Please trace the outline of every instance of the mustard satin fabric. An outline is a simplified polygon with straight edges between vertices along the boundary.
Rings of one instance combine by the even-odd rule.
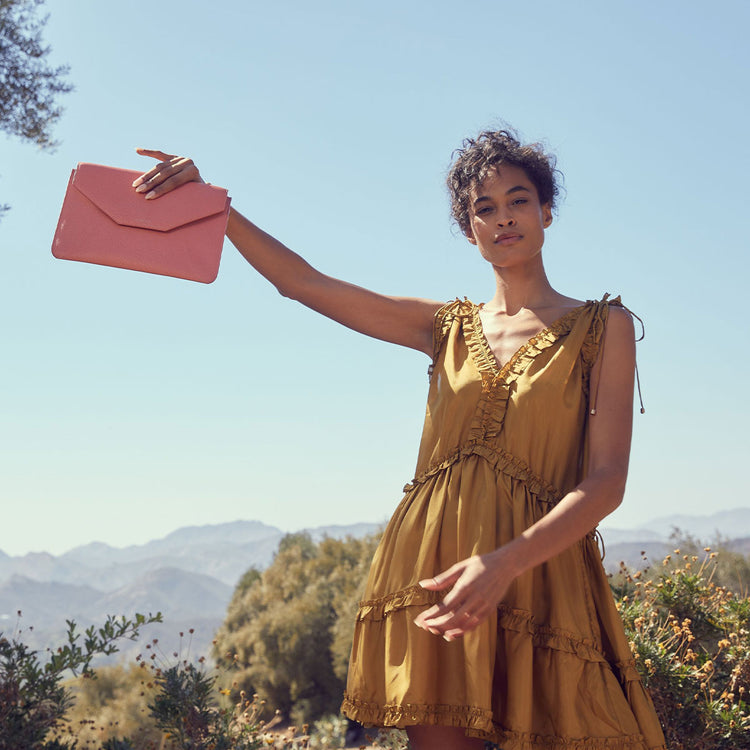
[[[465,727],[467,734],[496,742],[505,750],[577,749],[638,750],[664,748],[664,740],[651,700],[640,681],[592,534],[513,582],[496,612],[469,635],[449,643],[414,626],[414,617],[445,594],[425,591],[417,584],[465,558],[494,550],[532,525],[584,477],[590,373],[599,351],[610,305],[608,298],[573,309],[528,342],[500,369],[482,332],[478,305],[458,300],[439,309],[435,319],[435,349],[425,422],[415,479],[407,486],[376,553],[358,613],[343,712],[364,724],[403,727],[420,723]]]

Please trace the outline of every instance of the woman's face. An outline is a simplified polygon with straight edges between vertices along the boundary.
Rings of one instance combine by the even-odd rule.
[[[470,225],[469,242],[478,246],[482,256],[496,267],[503,268],[538,259],[544,240],[544,230],[551,224],[552,218],[551,210],[548,204],[540,204],[537,190],[522,168],[510,165],[501,165],[471,192],[469,207]]]

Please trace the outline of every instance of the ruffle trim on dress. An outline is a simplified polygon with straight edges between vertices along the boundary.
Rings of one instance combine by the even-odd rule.
[[[442,599],[444,593],[427,590],[416,584],[409,587],[376,599],[360,601],[357,617],[357,621],[367,620],[372,621],[383,620],[393,612],[411,606],[424,606],[434,604]]]
[[[480,371],[482,383],[482,397],[477,407],[470,429],[470,434],[473,439],[480,441],[487,441],[496,438],[502,429],[511,391],[505,385],[500,375],[496,375],[489,371]]]
[[[462,317],[471,315],[475,305],[465,298],[463,300],[456,298],[455,300],[447,303],[440,308],[435,314],[433,324],[433,351],[432,362],[427,373],[431,376],[439,354],[442,344],[456,317]]]
[[[480,316],[480,307],[466,301],[461,309],[463,314],[462,321],[468,350],[482,378],[483,396],[471,427],[471,438],[478,440],[487,440],[496,437],[502,429],[509,399],[511,386],[525,370],[529,362],[543,351],[551,346],[563,335],[568,333],[583,310],[593,303],[589,302],[570,310],[549,326],[531,338],[501,367],[498,363],[483,331]]]
[[[642,679],[640,674],[633,659],[630,659],[625,661],[620,661],[615,664],[615,672],[619,677],[621,683],[624,687],[628,683],[634,682],[641,683]]]
[[[522,482],[530,493],[542,502],[554,505],[563,497],[564,492],[550,484],[542,477],[534,473],[525,461],[499,448],[492,448],[482,442],[472,442],[464,445],[448,456],[439,460],[405,486],[403,492],[408,493],[442,471],[472,455],[478,455],[487,461],[493,470],[507,475]]]
[[[573,738],[517,732],[505,729],[493,723],[491,711],[472,706],[404,704],[387,704],[383,705],[365,702],[345,694],[341,709],[345,715],[365,725],[405,728],[416,725],[436,725],[463,728],[468,736],[496,742],[506,750],[643,750],[647,747],[643,735],[639,734],[600,738]],[[648,750],[667,750],[661,745]]]
[[[575,634],[560,628],[544,625],[536,625],[530,612],[523,610],[513,609],[504,605],[498,605],[498,628],[508,631],[531,635],[534,647],[551,649],[575,655],[585,661],[591,662],[606,663],[607,659],[593,640],[581,638]],[[638,676],[636,671],[636,679],[640,679]]]
[[[387,727],[404,727],[418,725],[439,725],[465,728],[470,736],[490,738],[495,735],[491,711],[472,706],[466,706],[439,704],[433,705],[409,704],[390,704],[382,705],[365,702],[345,694],[341,709],[347,716],[363,724]]]
[[[570,332],[576,320],[583,310],[595,303],[587,302],[582,305],[571,309],[552,324],[531,338],[521,347],[515,353],[507,363],[500,367],[482,331],[481,321],[479,317],[480,306],[474,305],[472,315],[464,321],[464,327],[469,334],[466,338],[468,347],[480,369],[489,371],[497,376],[497,380],[509,384],[515,381],[524,371],[528,362],[557,341],[561,336]]]
[[[572,654],[585,661],[595,663],[608,663],[600,648],[593,640],[584,638],[563,629],[545,625],[536,625],[531,612],[499,605],[497,610],[498,620],[498,628],[507,631],[530,636],[534,647],[547,649]],[[410,606],[427,606],[436,603],[442,599],[443,593],[426,590],[417,584],[376,599],[366,600],[360,602],[356,621],[382,621],[395,612]],[[620,681],[623,685],[627,682],[640,682],[640,677],[636,669],[634,661],[618,662],[616,666]]]
[[[619,296],[612,300],[608,300],[610,294],[605,294],[602,300],[597,304],[597,308],[583,342],[581,350],[581,357],[583,364],[583,380],[585,393],[588,393],[589,381],[590,373],[597,359],[599,354],[602,336],[605,328],[608,315],[608,308],[609,304],[621,304]]]
[[[646,745],[645,738],[640,734],[635,734],[618,737],[601,737],[572,738],[516,732],[497,728],[494,741],[505,750],[647,750],[667,750],[663,745],[651,748]]]

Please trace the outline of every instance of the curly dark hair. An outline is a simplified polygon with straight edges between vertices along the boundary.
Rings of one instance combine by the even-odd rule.
[[[556,159],[554,155],[546,152],[540,143],[523,145],[514,131],[509,129],[495,131],[483,131],[475,138],[468,138],[463,141],[462,147],[453,152],[454,160],[447,177],[447,184],[450,196],[452,216],[463,233],[468,236],[470,232],[469,210],[471,191],[484,180],[491,171],[503,163],[521,168],[535,187],[541,204],[549,204],[551,210],[555,209],[562,173],[556,169]]]

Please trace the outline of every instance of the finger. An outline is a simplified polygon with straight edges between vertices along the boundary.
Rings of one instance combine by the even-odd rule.
[[[441,604],[437,604],[432,607],[419,614],[415,619],[414,622],[418,627],[422,627],[426,629],[425,623],[425,619],[433,617],[445,612],[445,610]]]
[[[154,150],[141,148],[135,148],[138,154],[157,159],[162,162],[169,162],[177,157],[158,150]],[[158,172],[159,165],[144,175],[141,176],[134,181],[132,186],[137,187],[144,182],[144,181]]]
[[[420,614],[414,621],[414,624],[426,631],[434,635],[442,636],[444,632],[443,628],[434,625],[434,620],[430,620],[429,624],[426,620],[427,617],[433,618],[441,615],[447,617],[451,615],[451,612],[446,612],[445,608],[440,605],[436,605],[425,612]]]
[[[443,635],[444,640],[448,641],[452,641],[462,637],[472,630],[477,626],[473,625],[462,628],[457,628],[446,631]]]
[[[165,165],[174,163],[176,160],[179,161],[179,156],[168,154],[162,151],[140,148],[135,149],[141,155],[147,156],[156,159],[162,162],[149,171],[139,177],[133,182],[132,186],[137,187],[142,184],[147,180],[158,174]]]
[[[161,162],[153,169],[139,178],[140,183],[136,188],[137,192],[145,192],[152,189],[180,173],[184,169],[182,160],[168,162]]]
[[[197,175],[197,168],[194,167],[192,160],[173,156],[170,160],[161,162],[152,169],[142,175],[133,182],[133,186],[137,188],[137,192],[144,192],[155,187],[168,179],[172,176],[183,170],[192,171]]]
[[[146,174],[134,182],[136,186],[136,192],[147,193],[146,198],[151,199],[158,197],[190,181],[203,182],[198,170],[190,159],[175,157],[176,161],[169,163],[160,163],[157,168]]]
[[[447,641],[452,641],[476,629],[484,619],[473,615],[467,615],[461,618],[461,624],[453,626],[452,627],[447,623],[439,627],[424,628],[434,634],[441,635]]]
[[[184,172],[179,172],[159,183],[145,194],[145,200],[152,200],[169,192],[189,182],[194,181],[189,175]],[[151,187],[150,183],[145,183],[147,189]]]
[[[432,578],[420,580],[419,585],[423,588],[430,590],[441,590],[453,584],[461,575],[463,568],[462,566],[453,566],[446,571],[439,574]]]
[[[445,640],[450,641],[454,640],[467,634],[476,629],[481,623],[483,618],[472,617],[463,618],[463,623],[453,627],[446,626],[442,628],[442,636]]]
[[[146,156],[157,159],[161,161],[168,161],[176,157],[175,155],[166,153],[162,151],[142,148],[138,147],[140,148],[136,148],[136,152],[140,155]]]
[[[451,609],[447,612],[424,618],[423,623],[425,627],[438,630],[444,633],[452,629],[457,628],[464,630],[469,629],[473,629],[486,615],[488,611],[487,607],[482,603],[467,603],[456,609]]]

